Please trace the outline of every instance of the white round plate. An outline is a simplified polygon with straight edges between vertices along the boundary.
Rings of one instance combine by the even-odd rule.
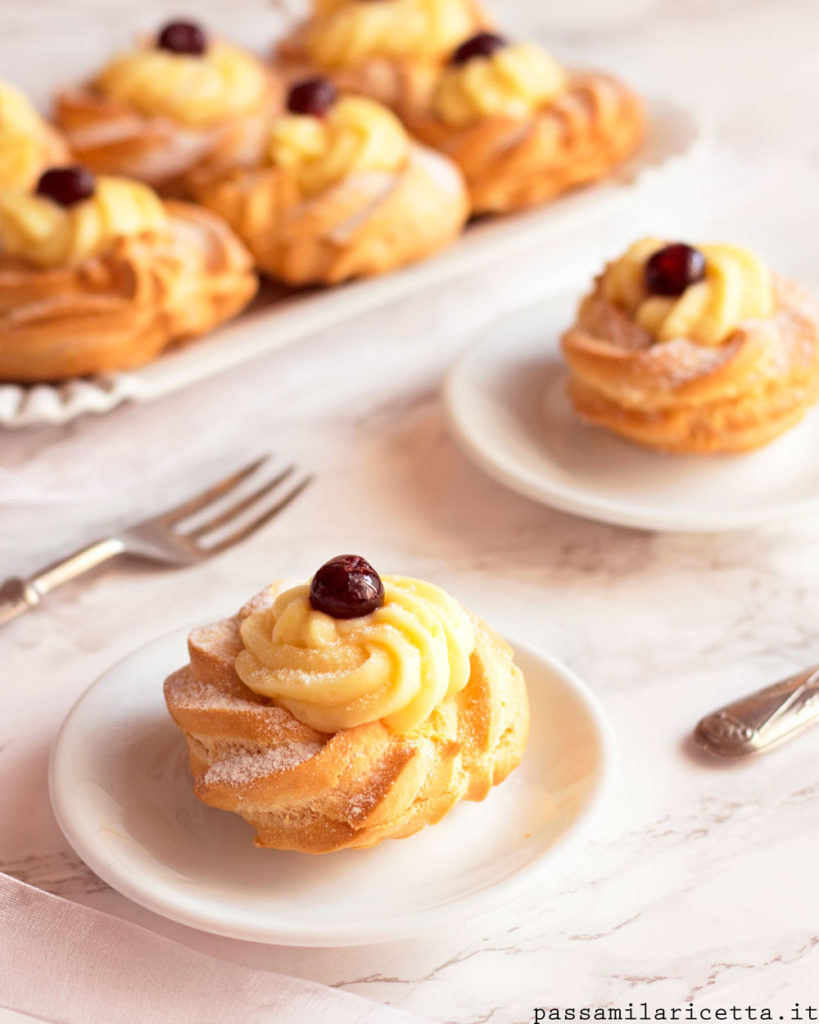
[[[573,321],[579,293],[574,291],[555,295],[494,325],[464,352],[449,373],[445,387],[445,399],[451,427],[459,444],[476,464],[501,483],[534,500],[572,514],[625,526],[664,531],[713,532],[747,529],[819,511],[819,417],[815,414],[763,449],[740,455],[688,456],[661,453],[632,444],[603,429],[586,425],[574,414],[566,395],[567,373],[559,352],[559,336]]]
[[[556,860],[587,839],[611,785],[614,749],[611,731],[594,697],[579,679],[553,659],[517,643],[517,659],[527,679],[532,711],[531,736],[522,765],[481,804],[460,803],[443,821],[408,839],[385,842],[372,849],[315,856],[254,848],[251,828],[238,816],[203,805],[193,796],[184,740],[164,707],[162,679],[187,659],[184,632],[154,642],[113,667],[85,692],[68,716],[56,741],[50,768],[51,800],[58,822],[77,854],[108,884],[141,905],[181,923],[231,937],[271,943],[316,946],[357,945],[407,936],[502,904],[524,884],[538,878],[547,885]]]

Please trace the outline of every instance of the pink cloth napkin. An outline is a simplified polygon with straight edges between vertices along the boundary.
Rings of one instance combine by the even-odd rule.
[[[296,1024],[424,1024],[422,1019],[319,984],[224,962],[197,952],[129,922],[43,892],[0,873],[0,1006],[59,1024]]]

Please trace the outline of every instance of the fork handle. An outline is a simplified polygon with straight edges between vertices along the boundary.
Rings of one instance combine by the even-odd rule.
[[[64,559],[49,565],[30,578],[11,577],[0,586],[0,625],[37,606],[45,595],[57,587],[124,552],[125,544],[120,538],[113,537],[100,540],[78,550]]]

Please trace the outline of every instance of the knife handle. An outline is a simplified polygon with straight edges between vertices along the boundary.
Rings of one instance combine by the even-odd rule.
[[[710,753],[723,757],[739,757],[767,751],[790,739],[819,721],[819,666],[814,666],[771,686],[733,702],[704,717],[695,728],[694,737],[697,743]]]

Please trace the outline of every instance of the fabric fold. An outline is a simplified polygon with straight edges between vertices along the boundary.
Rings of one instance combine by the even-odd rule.
[[[336,1024],[424,1024],[424,1019],[312,982],[229,963],[193,950],[132,923],[52,895],[0,873],[0,1006],[58,1024],[249,1024],[299,1024],[326,1021]]]

